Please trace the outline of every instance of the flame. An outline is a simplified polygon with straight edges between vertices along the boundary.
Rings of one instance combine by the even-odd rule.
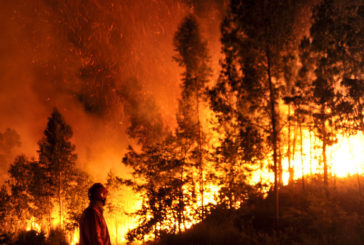
[[[364,172],[364,148],[362,147],[364,142],[364,135],[360,132],[359,134],[351,136],[338,135],[338,142],[327,149],[327,160],[332,176],[343,178],[354,174],[362,175]],[[309,176],[313,174],[322,174],[323,172],[322,160],[320,147],[317,148],[317,139],[309,140],[309,132],[305,130],[303,141],[303,155],[301,160],[299,148],[290,162],[294,169],[294,175],[293,179],[296,180],[300,179],[304,176]],[[268,169],[269,163],[269,158],[263,161],[263,167],[256,170],[253,174],[250,182],[251,184],[262,183],[266,183],[270,184],[274,183],[274,173]],[[282,159],[282,181],[284,185],[288,184],[289,177],[288,162],[288,157]]]
[[[364,172],[364,148],[361,146],[364,141],[364,135],[360,133],[353,136],[338,136],[338,143],[328,147],[327,152],[329,169],[332,176],[341,177],[357,174],[362,175]],[[111,239],[114,244],[124,244],[127,242],[125,238],[128,231],[134,228],[138,225],[137,218],[127,214],[132,213],[140,208],[142,203],[140,197],[135,193],[131,193],[125,194],[126,190],[119,190],[123,194],[121,195],[110,193],[110,201],[120,204],[122,211],[118,210],[111,212],[105,211],[105,217],[108,227]],[[301,159],[300,144],[296,148],[296,152],[291,162],[294,169],[294,180],[302,179],[302,176],[309,176],[313,174],[322,174],[323,168],[321,158],[321,151],[320,147],[313,147],[321,144],[317,139],[309,139],[309,131],[304,131],[302,154]],[[265,159],[258,168],[254,171],[250,181],[251,184],[264,183],[268,183],[267,191],[274,180],[274,173],[270,169],[271,163],[271,159]],[[205,185],[204,201],[204,205],[217,204],[217,196],[220,186],[209,183]],[[288,164],[288,159],[283,157],[282,162],[283,171],[282,176],[284,185],[288,184],[289,177]],[[69,244],[76,245],[79,241],[79,230],[78,229],[68,232]],[[38,224],[33,216],[27,223],[26,230],[30,230],[41,231],[41,225]],[[197,196],[197,205],[192,207],[187,206],[184,212],[186,216],[192,215],[201,203],[201,197]],[[61,221],[56,207],[52,213],[52,227],[56,227],[60,225]],[[182,230],[188,229],[193,225],[200,221],[192,219],[181,225]],[[144,237],[146,240],[153,239],[153,235]],[[164,226],[171,225],[167,222]]]
[[[337,135],[338,142],[327,149],[327,161],[332,175],[341,178],[356,174],[363,175],[364,165],[364,149],[362,146],[364,141],[364,137],[362,133],[352,136]],[[303,140],[303,155],[301,160],[300,152],[297,151],[291,164],[293,165],[295,172],[294,179],[299,179],[303,176],[308,176],[312,174],[322,174],[323,170],[321,152],[320,148],[316,149],[317,142],[313,142],[318,139],[316,139],[310,142],[308,135],[309,134],[306,130],[305,135],[306,136]],[[288,168],[288,159],[286,158],[282,160],[283,170],[283,183],[288,184],[289,175]]]
[[[27,221],[26,230],[27,231],[33,230],[39,233],[40,231],[41,233],[41,227],[36,221],[35,223],[35,219],[33,216],[31,219]]]
[[[79,240],[79,229],[76,229],[73,233],[72,238],[70,244],[70,245],[74,245],[78,244]]]
[[[359,174],[359,175],[363,174],[364,170],[364,150],[363,145],[364,141],[364,137],[362,133],[350,137],[346,137],[340,136],[337,144],[332,147],[332,151],[328,153],[331,157],[333,168],[333,172],[336,176],[340,177],[344,177],[350,175]]]

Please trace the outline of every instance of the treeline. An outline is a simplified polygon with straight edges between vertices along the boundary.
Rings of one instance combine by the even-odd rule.
[[[79,221],[82,213],[89,203],[87,191],[93,183],[90,175],[77,167],[77,158],[75,146],[71,141],[73,133],[71,128],[65,121],[58,109],[54,108],[49,118],[42,137],[38,142],[37,159],[29,158],[24,155],[17,156],[8,169],[8,178],[0,190],[0,244],[68,244],[75,241],[78,236],[78,231]],[[128,208],[123,206],[126,198],[133,200],[125,192],[131,191],[121,185],[117,178],[110,171],[104,184],[110,192],[105,209],[107,220],[112,223],[109,227],[112,238],[119,242],[120,235],[113,232],[119,229]],[[20,144],[20,136],[13,130],[7,129],[3,135],[13,137],[4,137],[4,143],[15,143]],[[17,139],[14,142],[8,139]]]
[[[319,185],[324,191],[320,194],[329,200],[334,185],[330,185],[332,175],[327,154],[328,147],[336,143],[338,135],[351,135],[363,131],[364,122],[363,105],[364,88],[363,77],[363,30],[364,4],[360,1],[323,0],[313,8],[310,28],[307,36],[303,35],[299,24],[303,9],[308,8],[306,1],[256,1],[232,0],[221,25],[222,58],[220,76],[211,87],[211,74],[207,44],[201,36],[197,19],[192,15],[186,16],[173,37],[176,54],[174,58],[183,69],[180,98],[178,102],[177,127],[173,132],[166,132],[163,140],[151,140],[150,133],[155,125],[130,129],[129,133],[141,143],[141,150],[130,147],[122,162],[133,169],[133,179],[119,179],[121,183],[133,187],[143,198],[142,208],[135,213],[139,218],[139,225],[128,233],[128,240],[158,239],[168,234],[180,233],[193,224],[204,220],[217,207],[233,211],[243,207],[249,202],[251,196],[260,195],[263,199],[263,184],[252,185],[249,178],[253,169],[264,168],[274,171],[274,183],[269,196],[274,212],[269,226],[279,231],[280,223],[279,190],[283,185],[283,159],[288,159],[289,166],[290,184],[294,184],[294,158],[298,152],[304,169],[304,134],[317,138],[320,144],[316,146],[321,152],[317,160],[323,168],[318,182],[310,183],[304,175],[300,181],[303,194],[312,185]],[[356,191],[360,193],[360,179],[358,175]],[[218,186],[218,191],[210,189]]]
[[[134,179],[125,179],[109,175],[107,185],[117,191],[123,184],[133,188],[142,198],[141,208],[135,214],[139,218],[137,227],[129,231],[127,237],[129,241],[139,240],[162,239],[174,234],[180,234],[192,225],[201,222],[202,227],[218,220],[213,218],[222,210],[222,216],[228,217],[223,222],[238,222],[231,229],[253,228],[251,235],[259,228],[268,230],[269,236],[264,238],[267,245],[283,229],[289,229],[289,224],[297,224],[292,236],[300,232],[297,217],[302,218],[308,215],[318,215],[318,222],[307,223],[319,226],[336,222],[334,214],[338,212],[346,219],[350,205],[345,202],[344,208],[335,202],[335,185],[330,185],[332,175],[326,149],[336,142],[338,134],[349,135],[364,131],[363,101],[364,92],[363,73],[363,30],[364,6],[363,1],[323,0],[313,8],[310,29],[306,36],[301,34],[300,21],[302,10],[307,8],[306,1],[231,0],[221,26],[222,55],[220,75],[217,81],[211,81],[207,43],[201,36],[197,18],[192,15],[187,16],[182,22],[174,36],[175,60],[183,69],[180,97],[178,101],[177,126],[173,132],[165,128],[158,113],[153,113],[153,118],[131,112],[128,134],[139,143],[138,148],[130,146],[121,162],[132,169]],[[50,116],[44,135],[39,141],[38,159],[29,159],[25,156],[18,156],[9,168],[9,179],[0,192],[0,232],[18,233],[33,221],[44,231],[49,231],[53,223],[64,229],[73,230],[78,224],[78,220],[83,208],[87,206],[86,192],[90,184],[90,177],[76,166],[75,146],[71,143],[72,131],[56,108]],[[322,166],[322,176],[301,176],[299,189],[294,183],[294,158],[298,153],[303,160],[304,134],[319,139],[320,156],[318,160]],[[267,187],[261,182],[253,186],[250,180],[251,174],[255,169],[267,169],[274,172],[274,183],[270,191],[266,194]],[[129,100],[128,110],[133,111],[133,105],[144,107],[142,113],[155,108],[148,99],[138,104],[135,97],[125,91],[116,91]],[[361,179],[359,175],[355,184],[356,198],[352,207],[360,207],[362,198]],[[290,178],[290,187],[283,187],[283,171],[282,162],[288,158]],[[118,203],[112,203],[107,206],[108,211],[116,213],[124,212]],[[352,214],[358,227],[363,227],[361,210]],[[340,226],[327,226],[326,234],[334,234]],[[257,234],[256,244],[264,244],[261,239],[267,233]],[[250,226],[245,222],[246,217],[257,226]],[[300,204],[302,199],[302,209],[290,209]],[[261,228],[260,220],[267,221]],[[331,211],[330,216],[326,216],[326,211]],[[269,219],[261,219],[266,214]]]
[[[89,175],[76,167],[76,161],[75,146],[71,143],[72,131],[71,127],[65,123],[64,119],[57,109],[54,109],[48,120],[47,126],[42,137],[38,143],[39,148],[37,152],[39,159],[30,159],[23,155],[18,156],[10,166],[8,171],[9,177],[6,183],[1,187],[0,196],[1,207],[0,212],[0,234],[16,235],[20,234],[20,238],[27,235],[22,233],[26,229],[45,232],[51,235],[60,233],[56,229],[72,231],[78,227],[78,220],[84,208],[88,205],[87,192],[91,182]]]

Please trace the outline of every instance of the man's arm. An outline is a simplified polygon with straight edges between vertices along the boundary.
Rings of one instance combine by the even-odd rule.
[[[88,240],[89,240],[91,245],[103,245],[103,243],[101,233],[101,221],[99,216],[94,209],[93,211],[89,213],[87,219],[86,224],[88,232],[87,233]]]

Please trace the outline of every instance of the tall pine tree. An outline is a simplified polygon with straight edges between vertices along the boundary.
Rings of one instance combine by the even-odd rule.
[[[196,19],[193,15],[188,15],[182,22],[174,36],[174,44],[176,52],[175,59],[184,70],[182,80],[182,93],[179,102],[179,106],[177,116],[178,127],[177,132],[178,137],[185,139],[186,160],[192,163],[199,173],[198,180],[201,203],[201,218],[203,218],[205,210],[204,205],[205,177],[204,163],[205,156],[204,152],[205,138],[202,127],[201,116],[201,112],[203,108],[203,102],[207,100],[204,94],[205,90],[211,71],[208,65],[208,55],[207,44],[201,37],[198,23]]]
[[[75,163],[77,156],[75,153],[75,147],[70,141],[73,134],[70,126],[64,121],[63,117],[55,107],[48,120],[47,126],[44,132],[44,135],[38,144],[39,146],[39,164],[43,169],[46,174],[47,182],[46,186],[49,196],[56,199],[59,215],[60,225],[62,226],[64,203],[67,192],[70,187],[70,184],[73,177],[73,171],[75,167]]]
[[[261,133],[267,134],[272,153],[272,159],[275,178],[274,185],[276,222],[278,226],[279,212],[278,186],[280,163],[280,116],[278,104],[282,101],[282,88],[284,84],[282,65],[285,55],[291,51],[289,43],[293,38],[293,29],[297,7],[297,1],[284,1],[278,0],[270,1],[260,0],[256,1],[244,0],[231,0],[229,11],[222,25],[222,36],[223,50],[226,56],[224,64],[228,73],[227,77],[230,82],[229,88],[224,84],[220,85],[221,89],[230,89],[236,101],[229,97],[221,98],[223,107],[226,101],[234,104],[233,109],[240,112],[246,122],[245,125],[253,125],[256,131],[257,125],[262,128]]]

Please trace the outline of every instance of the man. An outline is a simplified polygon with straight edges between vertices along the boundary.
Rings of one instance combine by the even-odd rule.
[[[103,207],[105,204],[108,191],[103,185],[99,183],[94,183],[88,191],[88,195],[90,202],[89,206],[85,209],[81,217],[80,224],[80,241],[79,245],[110,245],[110,239],[108,230],[107,225],[103,216]]]

